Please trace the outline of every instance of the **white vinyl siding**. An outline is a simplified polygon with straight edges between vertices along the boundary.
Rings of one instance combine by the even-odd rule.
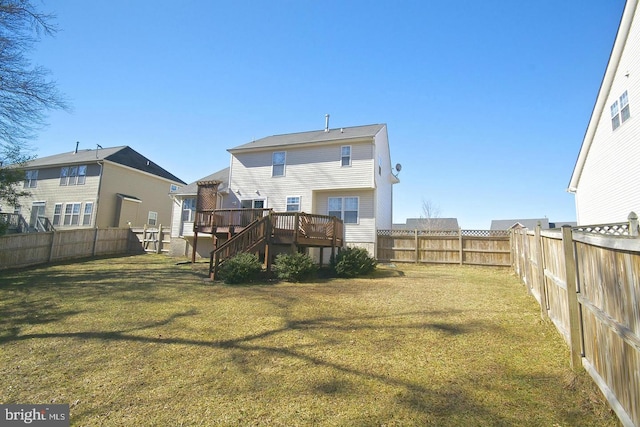
[[[374,201],[376,215],[375,213],[376,228],[379,230],[389,230],[392,226],[393,205],[392,201],[393,185],[392,179],[395,179],[392,174],[392,163],[390,157],[388,138],[385,127],[384,131],[377,133],[375,140],[375,154],[378,159],[378,163],[377,168],[379,172],[375,174],[375,185],[376,189]]]
[[[233,189],[229,198],[225,198],[225,208],[240,207],[243,198],[257,193],[269,199],[268,207],[277,212],[284,212],[291,208],[291,195],[300,196],[300,211],[324,215],[329,212],[328,197],[358,197],[357,224],[345,224],[345,239],[348,244],[361,244],[370,249],[375,247],[376,237],[376,227],[390,230],[392,219],[392,180],[388,142],[386,127],[382,127],[375,137],[337,141],[330,144],[310,144],[303,147],[286,146],[286,175],[272,180],[273,149],[232,153],[229,189]],[[342,148],[350,146],[350,167],[344,167],[347,151]]]
[[[293,149],[289,148],[286,153],[286,175],[277,179],[272,179],[272,151],[265,151],[237,154],[231,158],[231,180],[229,187],[236,191],[240,191],[239,199],[258,192],[269,200],[268,207],[278,212],[286,212],[287,198],[293,194],[301,196],[301,212],[319,212],[312,204],[312,192],[339,189],[349,190],[356,189],[374,189],[374,179],[372,171],[374,167],[373,146],[370,141],[351,144],[351,167],[341,167],[340,144]],[[226,207],[234,207],[232,198],[228,198]],[[235,207],[240,207],[240,201],[236,201]]]

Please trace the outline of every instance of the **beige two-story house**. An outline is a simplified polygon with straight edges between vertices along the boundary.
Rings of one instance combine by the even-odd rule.
[[[170,224],[172,203],[168,193],[175,191],[186,183],[128,146],[79,150],[35,159],[26,164],[24,187],[31,195],[21,198],[18,211],[25,219],[32,230],[46,229],[48,224],[57,229],[67,229],[85,227],[119,227]]]
[[[375,257],[378,229],[391,229],[393,208],[392,197],[392,186],[399,182],[392,166],[386,124],[369,125],[330,129],[270,136],[228,149],[231,155],[229,168],[202,178],[200,182],[218,181],[218,201],[215,205],[220,209],[270,209],[274,212],[297,212],[338,217],[344,224],[344,241],[346,245],[364,247]],[[197,184],[193,183],[174,194],[175,199],[172,232],[172,247],[179,251],[175,255],[188,255],[193,241],[193,223],[196,206]],[[207,256],[213,245],[202,240],[207,236],[201,236],[198,245],[199,256]],[[184,245],[177,245],[180,238]]]

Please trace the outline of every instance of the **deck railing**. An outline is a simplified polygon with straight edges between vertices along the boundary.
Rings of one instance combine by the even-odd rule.
[[[215,279],[221,265],[227,260],[243,252],[250,252],[256,249],[267,240],[270,233],[270,226],[269,215],[255,220],[235,236],[218,247],[211,252],[210,263],[210,276]]]
[[[287,213],[272,213],[273,231],[274,238],[282,238],[289,237],[293,239],[293,242],[297,242],[302,239],[317,240],[331,240],[335,239],[341,243],[343,235],[343,222],[337,218],[332,216],[291,212]]]
[[[269,210],[243,209],[245,210],[236,210],[214,211],[214,216],[223,218],[221,226],[216,223],[216,227],[242,227],[242,230],[211,252],[210,265],[210,276],[215,279],[221,265],[227,260],[242,252],[256,252],[263,249],[265,245],[274,244],[313,247],[341,247],[343,243],[343,224],[341,220],[335,217],[294,212],[286,213],[274,213]],[[245,221],[250,218],[254,218],[250,224],[245,225]],[[239,218],[236,214],[242,214]]]
[[[0,213],[0,222],[7,224],[7,230],[13,233],[25,233],[29,231],[29,227],[24,218],[20,214],[6,213]]]
[[[208,233],[212,233],[218,228],[239,227],[243,228],[248,226],[252,222],[257,219],[268,216],[272,209],[217,209],[215,210],[209,210],[197,211],[194,223],[194,231]]]

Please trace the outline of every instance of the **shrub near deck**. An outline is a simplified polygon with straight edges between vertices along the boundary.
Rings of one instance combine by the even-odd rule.
[[[110,426],[133,425],[438,425],[611,426],[618,425],[587,376],[571,374],[566,346],[550,324],[540,321],[538,306],[508,270],[495,269],[402,265],[397,268],[379,267],[373,277],[324,281],[320,283],[261,285],[234,287],[205,283],[208,265],[182,266],[161,255],[106,259],[29,270],[4,272],[0,278],[0,403],[70,403],[72,425]]]

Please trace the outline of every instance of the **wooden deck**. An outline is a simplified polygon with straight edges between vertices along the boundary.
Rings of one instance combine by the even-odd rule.
[[[231,238],[259,219],[266,217],[270,218],[271,228],[270,233],[271,243],[278,244],[296,244],[300,246],[321,247],[329,247],[337,244],[342,247],[343,241],[343,226],[342,221],[334,217],[296,212],[278,213],[274,212],[270,209],[221,209],[217,210],[197,212],[194,224],[194,232],[216,235],[220,237],[226,236]]]
[[[211,253],[210,272],[214,279],[220,266],[226,260],[242,252],[261,253],[265,255],[265,264],[270,267],[269,247],[273,245],[289,246],[293,252],[301,248],[332,248],[332,252],[344,245],[344,231],[343,222],[336,217],[295,212],[277,213],[269,209],[229,209],[197,212],[194,228],[194,235],[197,240],[197,232],[210,234],[214,235],[214,249]]]

